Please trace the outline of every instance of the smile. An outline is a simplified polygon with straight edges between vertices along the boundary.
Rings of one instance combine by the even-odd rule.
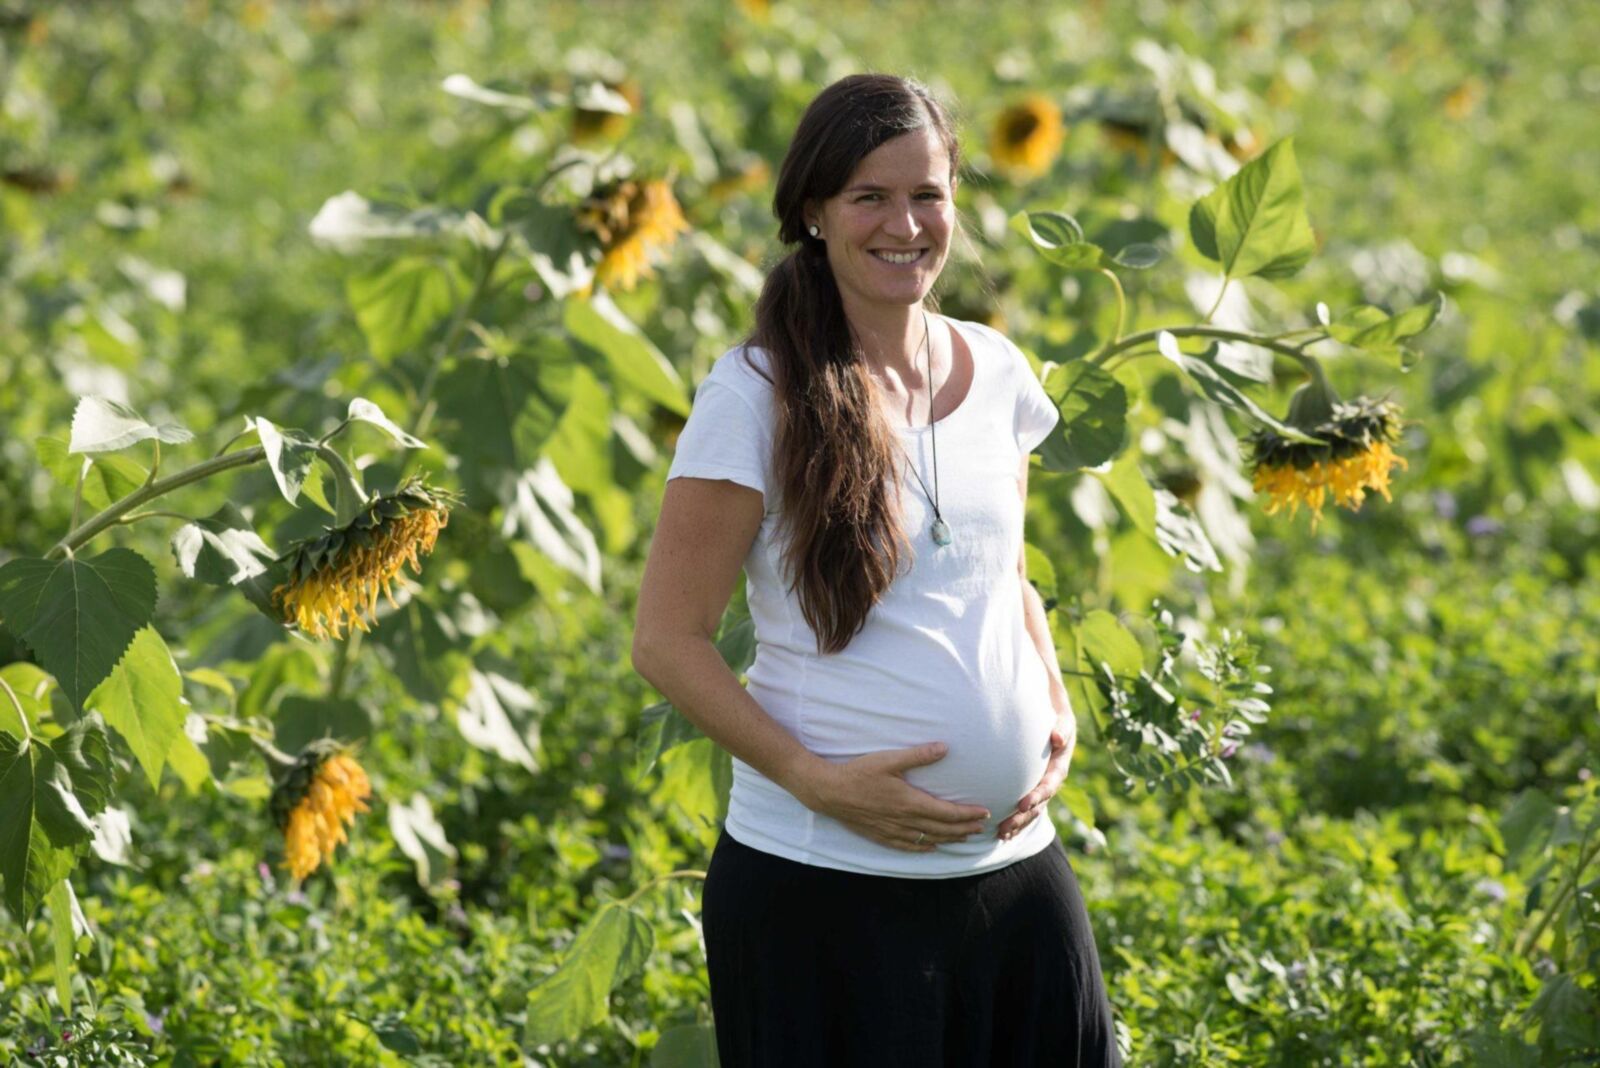
[[[884,262],[897,265],[907,265],[919,261],[928,252],[927,248],[918,251],[901,253],[874,250],[871,254]]]

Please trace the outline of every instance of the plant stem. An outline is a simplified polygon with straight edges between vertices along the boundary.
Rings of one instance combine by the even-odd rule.
[[[1600,836],[1596,836],[1594,848],[1590,849],[1587,837],[1581,845],[1577,862],[1552,901],[1544,911],[1537,925],[1516,940],[1515,951],[1520,955],[1526,955],[1534,948],[1552,920],[1566,905],[1567,898],[1575,891],[1579,880],[1584,871],[1600,852]]]
[[[1276,339],[1239,331],[1200,325],[1199,326],[1158,328],[1131,335],[1115,342],[1088,358],[1089,363],[1100,364],[1118,354],[1145,344],[1154,343],[1163,330],[1177,337],[1198,336],[1237,341],[1262,347],[1289,356],[1310,368],[1316,368],[1318,361],[1302,352],[1309,341],[1295,347]]]
[[[434,414],[433,393],[444,362],[456,343],[468,319],[486,291],[493,273],[509,242],[508,230],[485,257],[480,267],[473,289],[457,310],[444,336],[436,348],[418,395],[417,409],[408,432],[419,438],[423,435]]]
[[[329,686],[329,700],[337,700],[341,696],[348,674],[348,667],[360,640],[361,632],[358,628],[351,628],[351,631],[345,640],[340,642],[335,654],[335,662]]]
[[[191,516],[181,513],[159,510],[152,510],[123,516],[114,521],[118,524],[131,524],[145,519],[163,517],[179,519],[189,522],[195,521]]]
[[[1117,297],[1117,316],[1116,325],[1110,343],[1114,345],[1121,337],[1125,323],[1126,301],[1124,288],[1115,272],[1101,267],[1100,272],[1110,279],[1115,289]]]
[[[144,486],[111,505],[72,530],[46,553],[46,558],[74,551],[100,533],[117,523],[120,518],[146,502],[186,485],[203,480],[223,471],[252,464],[265,458],[265,449],[258,445],[239,452],[211,458]]]
[[[1201,321],[1202,324],[1209,323],[1212,317],[1220,307],[1221,304],[1231,279],[1225,275],[1223,282],[1215,301],[1213,305]]]
[[[24,742],[31,741],[32,736],[26,715],[15,692],[4,678],[0,678],[0,689],[4,690],[15,710],[22,729]]]
[[[667,880],[675,878],[696,878],[704,880],[706,876],[706,872],[702,870],[690,869],[681,869],[658,875],[648,881],[621,902],[625,906],[629,906],[642,895],[657,885]]]

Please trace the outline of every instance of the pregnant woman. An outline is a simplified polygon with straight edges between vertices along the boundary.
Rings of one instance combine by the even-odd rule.
[[[797,246],[768,273],[749,339],[716,359],[679,438],[640,592],[633,662],[637,670],[734,759],[730,810],[709,864],[701,908],[718,1049],[723,1068],[790,1066],[1120,1066],[1093,931],[1071,867],[1044,808],[1066,775],[1076,731],[1040,598],[1024,577],[1023,520],[1030,455],[1060,417],[1021,351],[994,328],[938,315],[928,297],[960,229],[954,206],[960,151],[946,110],[916,81],[876,74],[849,76],[824,89],[806,109],[781,167],[774,204],[781,242]],[[758,646],[744,688],[711,642],[742,567]]]

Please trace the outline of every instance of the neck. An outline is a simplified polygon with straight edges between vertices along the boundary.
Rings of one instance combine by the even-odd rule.
[[[924,372],[923,348],[925,332],[932,329],[933,315],[929,313],[925,316],[922,304],[855,307],[845,298],[846,317],[864,351],[868,363],[878,372],[892,372],[902,380],[920,378]]]

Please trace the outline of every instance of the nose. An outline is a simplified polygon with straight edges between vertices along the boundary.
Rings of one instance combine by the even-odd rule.
[[[917,223],[914,205],[909,199],[900,203],[885,222],[884,227],[885,232],[898,240],[909,241],[917,235],[920,229]]]

